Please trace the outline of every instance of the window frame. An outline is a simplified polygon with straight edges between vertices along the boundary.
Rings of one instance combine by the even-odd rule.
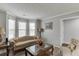
[[[16,33],[15,32],[16,28],[15,30],[16,26],[16,20],[12,19],[8,19],[7,24],[8,22],[7,26],[8,24],[8,37],[10,41],[11,38],[9,36],[10,30],[13,30],[13,29],[9,29],[9,20],[13,20],[15,22],[14,27],[14,36],[14,38]]]
[[[36,34],[36,23],[32,21],[29,21],[29,36],[35,36]],[[30,23],[34,23],[35,24],[35,28],[34,29],[30,29]],[[34,35],[30,35],[30,30],[31,30],[35,32]]]
[[[30,28],[29,24],[31,23],[35,23],[35,31],[34,29],[35,33],[34,35],[36,35],[36,21],[28,20],[29,19],[17,18],[9,18],[7,21],[6,23],[8,24],[6,25],[7,33],[6,37],[10,38],[9,37],[9,21],[8,20],[10,20],[10,19],[15,21],[15,29],[14,33],[15,31],[14,38],[17,37],[19,37],[19,29],[18,22],[25,22],[26,24],[26,31],[25,35],[28,36],[30,36]]]
[[[26,29],[25,35],[27,35],[27,21],[25,20],[18,20],[17,23],[18,28],[17,29],[18,33],[18,37],[22,37],[20,36],[19,35],[19,22],[23,22],[26,23],[26,27],[25,31]],[[23,30],[22,28],[21,30]]]

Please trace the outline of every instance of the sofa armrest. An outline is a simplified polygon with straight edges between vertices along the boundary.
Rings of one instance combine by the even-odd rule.
[[[9,41],[10,43],[10,48],[13,48],[15,45],[15,41],[11,40],[13,41]]]
[[[35,39],[35,40],[37,44],[42,45],[43,44],[43,40],[41,39]]]
[[[61,51],[62,51],[62,55],[65,56],[71,56],[71,51],[68,47],[62,46]]]

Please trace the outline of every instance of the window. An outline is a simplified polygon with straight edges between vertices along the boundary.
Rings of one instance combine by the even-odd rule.
[[[9,19],[8,22],[8,28],[9,26],[8,31],[9,31],[8,38],[10,39],[15,37],[15,20]]]
[[[26,22],[18,22],[18,26],[19,32],[19,38],[21,36],[25,36],[26,34]]]
[[[25,22],[20,20],[20,21],[19,20],[16,21],[16,20],[10,19],[8,20],[8,37],[9,39],[15,38],[15,36],[21,37],[21,36],[26,36],[26,35],[34,36],[35,35],[35,22],[30,22],[28,23],[26,21]],[[27,26],[28,24],[29,26]],[[27,30],[27,29],[29,29]],[[15,23],[16,23],[16,24]],[[16,32],[17,31],[17,32]],[[28,32],[27,31],[28,31]]]
[[[34,22],[30,22],[29,25],[29,34],[30,36],[34,36],[35,34],[35,23]]]

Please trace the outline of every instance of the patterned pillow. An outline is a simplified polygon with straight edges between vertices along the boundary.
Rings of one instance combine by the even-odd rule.
[[[71,44],[77,45],[79,42],[79,40],[73,38],[72,40],[71,38]]]

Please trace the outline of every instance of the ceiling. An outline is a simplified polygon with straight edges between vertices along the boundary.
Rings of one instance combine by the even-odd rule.
[[[58,15],[70,12],[77,11],[79,10],[79,4],[77,3],[71,4],[73,3],[67,4],[69,3],[0,3],[0,9],[1,9],[12,15],[14,15],[20,17],[31,19],[42,19],[55,16]]]

